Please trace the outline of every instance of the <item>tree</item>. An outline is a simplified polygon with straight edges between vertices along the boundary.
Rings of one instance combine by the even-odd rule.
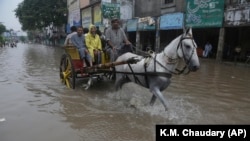
[[[6,31],[6,27],[2,24],[0,22],[0,35]]]
[[[6,28],[1,22],[0,24],[0,44],[4,42],[4,38],[2,36],[2,32],[3,34],[6,30]]]
[[[20,41],[25,42],[26,41],[26,37],[25,36],[21,36],[19,37]]]
[[[31,41],[33,40],[35,35],[34,34],[32,31],[28,31],[27,34],[28,39]]]
[[[22,30],[30,30],[41,29],[48,26],[52,24],[55,26],[60,26],[66,23],[68,18],[64,16],[67,12],[67,4],[66,0],[24,0],[23,2],[19,3],[18,7],[15,10],[15,14],[19,21],[22,25]]]

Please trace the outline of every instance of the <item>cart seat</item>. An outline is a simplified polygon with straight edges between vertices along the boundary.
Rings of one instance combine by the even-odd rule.
[[[80,55],[77,48],[74,46],[65,46],[65,52],[69,54],[70,55],[72,60],[80,60]]]

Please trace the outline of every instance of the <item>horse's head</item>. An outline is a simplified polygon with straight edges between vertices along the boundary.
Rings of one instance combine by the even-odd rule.
[[[177,48],[177,54],[179,58],[183,58],[187,66],[190,71],[194,71],[198,70],[200,66],[199,59],[197,55],[197,51],[196,50],[197,46],[195,42],[193,37],[192,30],[193,29],[189,28],[181,35]]]

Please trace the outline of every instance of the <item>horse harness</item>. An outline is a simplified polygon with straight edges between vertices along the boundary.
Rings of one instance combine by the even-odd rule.
[[[159,63],[156,59],[157,54],[155,54],[154,58],[152,55],[145,57],[144,66],[144,71],[146,72],[140,73],[135,73],[132,68],[131,65],[132,64],[128,64],[129,67],[131,71],[132,72],[128,73],[127,72],[123,74],[127,74],[125,76],[127,77],[128,74],[132,74],[134,78],[136,84],[137,83],[141,85],[143,85],[136,75],[144,75],[144,78],[146,83],[146,87],[149,88],[148,77],[151,76],[160,76],[170,78],[172,77],[172,74],[171,73],[161,72],[157,72],[156,69],[156,61],[161,65],[164,67],[161,63]],[[153,72],[149,72],[148,73],[147,68],[149,64],[149,63],[152,59],[156,60],[154,62],[154,70]],[[151,53],[153,53],[152,51]]]
[[[144,75],[144,78],[146,83],[146,87],[149,88],[148,77],[151,76],[160,76],[170,78],[172,77],[172,74],[180,75],[181,74],[186,70],[188,64],[189,64],[192,57],[194,53],[194,49],[192,50],[192,54],[187,59],[184,53],[182,44],[181,44],[183,40],[188,39],[192,39],[193,46],[194,44],[193,38],[190,34],[188,37],[182,37],[179,42],[176,51],[181,47],[182,53],[183,53],[183,57],[185,61],[185,65],[183,69],[181,70],[176,69],[177,72],[174,72],[168,69],[161,63],[156,59],[157,55],[152,51],[150,51],[148,52],[146,58],[145,56],[144,67],[144,73],[135,73],[132,68],[131,66],[132,65],[128,63],[129,69],[130,67],[131,72],[125,72],[127,73],[121,72],[120,73],[125,73],[125,77],[129,77],[126,75],[131,74],[132,74],[135,80],[135,83],[142,85],[142,84],[136,75]],[[154,62],[154,71],[152,72],[148,72],[147,70],[149,63],[153,58]],[[156,63],[160,66],[166,70],[169,72],[159,72],[156,71],[156,70]],[[169,57],[163,52],[166,57],[172,61],[168,62],[169,63],[177,63],[175,62],[170,62],[173,61],[177,60],[180,58],[174,59]],[[188,72],[186,74],[190,72],[189,69]],[[154,54],[156,55],[151,55]]]

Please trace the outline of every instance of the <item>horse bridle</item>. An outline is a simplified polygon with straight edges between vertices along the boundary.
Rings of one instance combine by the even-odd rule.
[[[188,65],[189,64],[192,57],[194,53],[196,46],[195,47],[194,39],[192,36],[192,35],[187,36],[189,37],[183,37],[181,38],[177,47],[177,52],[180,47],[181,47],[182,52],[184,60],[185,60],[186,65]],[[183,50],[183,46],[182,41],[186,39],[191,39],[191,40],[193,44],[193,45],[195,48],[192,49],[192,53],[189,57],[189,58],[186,57]],[[178,56],[178,53],[177,54]]]
[[[178,56],[178,50],[180,47],[183,55],[183,56],[185,64],[186,65],[182,68],[184,69],[178,70],[180,69],[176,69],[177,73],[169,70],[170,69],[168,69],[158,61],[155,58],[154,60],[155,62],[168,71],[173,74],[177,74],[178,75],[183,73],[186,69],[189,64],[194,53],[196,47],[194,42],[194,37],[193,39],[192,35],[188,34],[188,36],[182,36],[179,42],[176,50],[177,54],[177,56],[178,58],[176,59],[171,58],[166,55],[164,51],[163,50],[164,56],[166,56],[168,59],[173,60],[178,60],[179,57],[180,58],[182,58]],[[186,39],[191,39],[193,44],[194,47],[195,45],[195,48],[192,49],[192,52],[190,56],[188,57],[186,57],[186,55],[184,53],[182,41]],[[176,61],[172,62],[167,62],[170,63],[176,63]],[[187,75],[190,71],[188,68],[188,72],[186,73]]]
[[[179,51],[178,50],[180,47],[183,55],[183,56],[185,64],[185,65],[182,70],[180,70],[176,69],[176,71],[180,72],[178,73],[181,74],[187,69],[185,68],[188,68],[188,72],[186,73],[187,75],[190,71],[190,69],[186,66],[188,66],[194,53],[196,47],[194,41],[194,39],[192,35],[188,34],[188,36],[182,36],[177,47],[176,53],[177,52]],[[192,43],[194,47],[192,50],[192,52],[190,56],[188,57],[186,57],[186,55],[184,53],[182,41],[186,39],[191,39]],[[179,55],[178,58],[180,58]],[[178,52],[177,54],[178,56]]]

